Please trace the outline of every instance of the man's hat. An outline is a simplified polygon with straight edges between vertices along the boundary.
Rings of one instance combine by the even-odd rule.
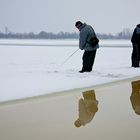
[[[82,26],[84,24],[80,21],[77,21],[75,24],[76,27],[78,28]]]

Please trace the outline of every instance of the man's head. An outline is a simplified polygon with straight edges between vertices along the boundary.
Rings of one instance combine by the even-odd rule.
[[[140,28],[140,24],[139,24],[136,26]]]
[[[79,29],[83,24],[81,21],[77,21],[75,24],[75,27]]]

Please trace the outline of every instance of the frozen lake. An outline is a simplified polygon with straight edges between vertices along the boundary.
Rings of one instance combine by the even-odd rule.
[[[129,78],[137,76],[140,76],[140,72],[139,68],[131,68],[131,55],[132,49],[131,44],[129,40],[100,40],[100,47],[97,52],[95,63],[92,72],[82,74],[77,72],[81,69],[82,63],[82,57],[83,51],[80,50],[75,54],[63,65],[62,64],[78,47],[78,40],[0,40],[0,102],[36,96],[44,95],[67,90],[87,87],[94,86],[110,82]],[[110,47],[104,47],[108,45]]]

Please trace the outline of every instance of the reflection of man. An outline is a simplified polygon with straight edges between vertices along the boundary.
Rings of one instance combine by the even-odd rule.
[[[140,80],[138,81],[134,81],[131,83],[132,87],[132,93],[130,97],[131,103],[134,110],[137,115],[140,115]]]
[[[93,90],[84,92],[83,93],[84,100],[83,98],[79,99],[79,118],[74,122],[76,123],[74,123],[76,127],[80,127],[82,124],[83,126],[90,122],[93,118],[95,114],[98,110],[97,104],[98,106],[98,101],[97,101],[95,96],[95,92],[96,91]]]

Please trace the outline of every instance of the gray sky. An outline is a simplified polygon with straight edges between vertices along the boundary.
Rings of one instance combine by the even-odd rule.
[[[10,31],[15,32],[33,32],[37,33],[43,30],[48,32],[52,32],[57,33],[61,31],[66,32],[77,32],[77,31],[74,25],[77,20],[80,20],[87,23],[87,24],[91,24],[94,28],[96,32],[101,33],[112,33],[112,34],[120,32],[124,28],[128,28],[133,29],[136,25],[136,24],[140,23],[140,0],[0,0],[0,31],[5,32],[5,26],[7,26]]]

